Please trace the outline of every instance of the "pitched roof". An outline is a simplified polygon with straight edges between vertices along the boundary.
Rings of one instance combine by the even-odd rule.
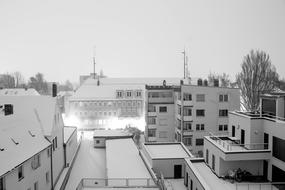
[[[48,96],[4,96],[0,98],[0,105],[7,104],[12,104],[14,112],[13,115],[18,116],[24,118],[33,118],[36,116],[37,121],[40,125],[39,126],[45,136],[51,136],[51,133],[53,129],[54,115],[56,108],[56,98],[55,98]]]
[[[12,170],[41,151],[48,147],[50,144],[47,139],[43,135],[36,118],[35,114],[28,118],[23,117],[19,115],[11,115],[3,117],[0,120],[0,176],[1,176]]]

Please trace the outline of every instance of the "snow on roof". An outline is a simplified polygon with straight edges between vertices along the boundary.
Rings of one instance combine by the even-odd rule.
[[[191,153],[184,149],[184,147],[179,143],[151,143],[149,144],[145,144],[146,149],[150,155],[152,159],[156,159],[173,158],[187,158],[192,157]]]
[[[130,137],[133,135],[128,132],[123,130],[94,130],[93,136],[94,138],[97,137]]]
[[[184,80],[186,79],[172,77],[174,78],[168,77],[162,77],[158,78],[100,78],[100,85],[141,85],[162,85],[164,80],[165,80],[167,85],[178,85],[180,84],[180,80]],[[97,85],[97,83],[98,79],[95,79],[91,77],[91,78],[86,79],[83,84],[88,84]]]
[[[54,125],[54,119],[56,108],[56,98],[55,98],[48,96],[2,96],[0,99],[0,105],[5,104],[12,104],[14,112],[13,115],[17,115],[28,118],[33,118],[36,114],[36,118],[39,123],[42,130],[45,135],[46,136],[50,136]]]
[[[78,129],[75,127],[65,126],[64,129],[64,144],[66,144],[74,132],[75,131]]]
[[[43,136],[42,132],[39,126],[40,125],[36,120],[36,116],[34,113],[33,118],[20,117],[13,115],[6,116],[0,119],[0,176],[1,176],[12,170],[41,151],[48,147],[50,144],[47,139]]]
[[[141,178],[150,179],[152,178],[144,163],[139,154],[139,152],[137,148],[132,139],[128,138],[129,139],[121,139],[107,140],[106,143],[106,157],[107,177],[110,178]]]
[[[189,159],[185,159],[187,164],[195,174],[196,176],[199,180],[206,190],[211,190],[217,188],[215,187],[219,187],[219,189],[223,189],[232,190],[236,189],[236,187],[235,185],[216,176],[213,172],[206,164],[204,161],[200,161],[196,162],[196,161],[191,162],[191,160]]]
[[[116,91],[119,90],[142,90],[145,88],[144,85],[101,85],[99,86],[91,84],[86,84],[84,83],[83,85],[78,88],[78,89],[70,99],[72,100],[75,99],[75,100],[82,99],[106,99],[116,99]]]
[[[35,89],[31,88],[27,89],[23,88],[15,88],[11,89],[1,89],[0,92],[0,96],[36,96],[40,95]]]

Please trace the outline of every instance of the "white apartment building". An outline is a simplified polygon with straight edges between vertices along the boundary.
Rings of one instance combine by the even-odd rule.
[[[228,112],[240,109],[240,93],[238,88],[229,88],[219,87],[217,80],[214,86],[208,86],[208,83],[199,79],[197,85],[188,85],[182,84],[179,88],[175,90],[175,129],[175,140],[184,143],[194,155],[202,156],[203,152],[204,136],[210,133],[219,134],[228,134],[229,126],[229,121]]]
[[[46,184],[42,181],[48,181],[52,185],[49,187],[54,187],[64,167],[63,129],[63,123],[59,107],[58,107],[56,98],[52,97],[27,95],[28,96],[2,96],[0,100],[0,104],[4,110],[4,114],[1,117],[0,121],[3,121],[5,117],[19,117],[22,121],[14,125],[10,130],[14,130],[11,133],[11,139],[7,143],[11,144],[14,143],[18,152],[12,149],[10,153],[12,154],[9,158],[11,163],[15,163],[10,166],[19,170],[18,175],[22,178],[21,175],[26,176],[19,186],[17,186],[22,188],[6,188],[6,190],[13,189],[30,189],[28,188],[37,189],[46,189],[40,184]],[[2,175],[6,175],[1,180],[2,186],[11,182],[18,185],[19,181],[15,176],[17,172],[12,168],[8,170]],[[37,170],[35,171],[46,170],[35,174],[28,167],[31,158],[36,160],[37,165],[39,161],[43,169]],[[32,139],[39,136],[50,146],[50,148],[44,147],[40,147],[41,144],[27,139]],[[24,126],[26,122],[30,122],[29,127],[34,127],[33,130],[27,129],[22,133],[16,130],[18,128],[24,130]],[[27,156],[24,158],[17,156],[16,152],[20,154],[27,152]],[[1,169],[8,163],[6,161],[1,161]],[[4,132],[7,130],[5,125],[1,125],[0,128]],[[37,178],[39,184],[35,184]],[[13,125],[13,120],[11,120],[11,125]],[[8,172],[13,171],[13,174]],[[13,178],[8,177],[10,176],[14,176]],[[4,151],[5,153],[5,147],[3,147]],[[40,177],[44,175],[47,177]],[[41,133],[35,133],[39,131]],[[33,177],[27,177],[29,176],[35,176]]]
[[[165,86],[167,85],[154,86],[146,85],[146,95],[145,99],[146,105],[146,111],[145,118],[146,122],[145,137],[146,142],[174,142],[175,127],[174,108],[175,110],[174,103],[174,86]]]

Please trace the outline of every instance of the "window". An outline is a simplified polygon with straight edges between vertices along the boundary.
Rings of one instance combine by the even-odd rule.
[[[219,102],[228,102],[228,95],[226,94],[220,94],[219,97]]]
[[[19,168],[18,166],[18,179],[19,181],[24,178],[23,167],[23,166],[22,164]]]
[[[153,125],[157,124],[156,123],[156,117],[148,117],[148,124]]]
[[[204,129],[204,124],[196,124],[196,131],[203,131]]]
[[[273,156],[278,159],[284,162],[285,162],[285,140],[281,139],[277,137],[273,136],[273,141],[272,145],[273,151]]]
[[[228,125],[219,125],[219,129],[218,127],[219,131],[228,131]]]
[[[204,145],[204,139],[200,138],[198,139],[196,139],[196,145],[199,146]]]
[[[228,110],[226,109],[221,109],[223,110],[219,110],[219,116],[222,117],[227,117],[228,115]]]
[[[34,190],[38,190],[38,182],[35,182],[34,185]]]
[[[205,116],[205,110],[201,109],[197,109],[196,112],[196,116]]]
[[[188,107],[184,107],[184,116],[192,116],[192,109]]]
[[[183,129],[183,130],[187,131],[191,131],[192,130],[192,126],[191,122],[184,122]]]
[[[159,108],[159,112],[167,112],[167,106],[160,106]]]
[[[183,96],[183,100],[186,101],[191,101],[192,99],[192,95],[188,93],[184,93]]]
[[[100,140],[96,140],[96,144],[99,144],[100,142]]]
[[[192,146],[192,137],[184,137],[183,139],[183,143],[187,146]]]
[[[49,183],[50,181],[50,177],[49,172],[46,172],[46,183]]]
[[[40,154],[35,155],[32,159],[31,164],[32,169],[34,169],[34,170],[38,168],[39,166],[40,168]]]
[[[223,131],[223,125],[219,125],[219,131]]]
[[[132,97],[132,92],[131,91],[127,91],[126,93],[126,97]]]
[[[59,147],[56,145],[58,145],[57,142],[57,137],[55,137],[55,148]]]
[[[216,156],[212,155],[212,168],[215,172],[215,157]]]
[[[0,180],[0,190],[5,190],[4,177],[1,177]]]
[[[209,151],[210,150],[206,149],[206,161],[207,165],[209,161]]]
[[[117,91],[116,94],[117,99],[118,98],[122,98],[123,96],[123,91]],[[98,104],[101,105],[101,103]]]
[[[148,129],[148,137],[156,137],[156,129]]]
[[[140,91],[136,91],[136,97],[142,97],[142,92]]]
[[[151,104],[149,105],[148,106],[148,112],[156,112],[156,106]]]
[[[159,131],[159,138],[167,138],[167,131]]]
[[[205,94],[197,94],[196,97],[196,102],[205,102]]]

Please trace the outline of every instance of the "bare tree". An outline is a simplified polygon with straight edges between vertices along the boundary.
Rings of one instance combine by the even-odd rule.
[[[228,74],[224,73],[221,74],[211,73],[208,75],[208,79],[209,83],[213,84],[215,79],[218,79],[220,83],[220,86],[223,87],[230,87],[231,85],[231,81]]]
[[[19,72],[17,71],[18,72],[14,72],[13,75],[15,82],[15,87],[17,88],[21,88],[26,87],[25,79],[23,75]]]
[[[242,102],[243,107],[248,111],[257,111],[259,104],[259,98],[261,94],[267,93],[272,91],[277,85],[278,78],[279,78],[275,68],[271,63],[270,56],[263,51],[255,51],[251,50],[249,54],[245,56],[241,65],[242,71],[237,74],[236,78],[238,86],[241,90]]]
[[[44,94],[44,95],[48,94],[48,85],[44,78],[43,74],[41,73],[37,73],[34,77],[30,77],[30,79],[28,85],[31,88],[33,88],[37,90],[40,94]]]
[[[1,87],[6,88],[15,88],[15,81],[13,76],[11,75],[13,74],[7,73],[6,74],[2,74],[0,77],[0,83]]]

